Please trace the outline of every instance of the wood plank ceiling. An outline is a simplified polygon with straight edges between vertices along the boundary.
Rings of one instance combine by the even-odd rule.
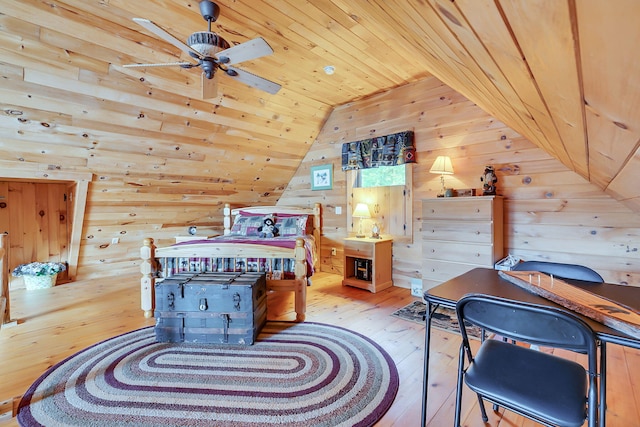
[[[217,0],[222,12],[213,29],[233,45],[262,35],[276,52],[272,55],[243,63],[238,67],[283,85],[281,92],[271,96],[221,76],[217,98],[201,100],[199,69],[163,68],[135,69],[121,67],[125,63],[185,61],[186,55],[133,22],[132,17],[148,18],[181,40],[206,27],[195,0],[0,0],[0,103],[5,114],[0,115],[0,159],[55,162],[58,157],[66,167],[102,173],[126,169],[133,173],[161,173],[164,178],[190,175],[194,181],[234,183],[277,198],[306,153],[333,107],[434,75],[614,197],[640,210],[640,187],[635,183],[640,135],[640,56],[635,53],[640,41],[640,3],[636,0],[371,0]],[[43,148],[42,133],[47,133],[47,144],[72,141],[83,155]],[[165,159],[151,170],[135,170],[135,156],[150,155]],[[177,166],[183,158],[201,158],[202,166],[185,172]],[[239,156],[253,157],[250,171],[226,160]],[[322,69],[327,65],[335,66],[335,75],[326,75]],[[114,163],[112,152],[128,154]],[[18,144],[16,118],[23,124]],[[57,127],[55,136],[44,124]]]

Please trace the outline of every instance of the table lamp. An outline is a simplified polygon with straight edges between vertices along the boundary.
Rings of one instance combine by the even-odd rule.
[[[445,186],[444,175],[450,175],[454,173],[451,160],[449,156],[438,156],[434,162],[430,170],[430,173],[436,173],[441,175],[441,196],[444,196],[445,192]]]
[[[352,215],[355,218],[360,218],[359,231],[356,235],[357,238],[364,238],[365,236],[363,232],[362,225],[362,218],[372,218],[367,204],[363,203],[358,203]]]

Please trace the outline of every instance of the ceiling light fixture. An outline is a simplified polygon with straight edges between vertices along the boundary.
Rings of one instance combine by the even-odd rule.
[[[335,71],[335,67],[330,65],[328,65],[324,67],[324,72],[328,75],[333,75]]]

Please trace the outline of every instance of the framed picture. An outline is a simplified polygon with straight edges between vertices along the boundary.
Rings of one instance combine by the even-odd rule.
[[[333,164],[325,164],[327,165],[313,166],[311,168],[311,190],[327,190],[332,189],[333,179],[332,172],[333,168]]]

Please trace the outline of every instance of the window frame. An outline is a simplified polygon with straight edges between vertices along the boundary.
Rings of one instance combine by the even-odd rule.
[[[367,203],[371,212],[372,219],[363,219],[363,229],[366,236],[371,236],[371,228],[374,222],[378,224],[381,229],[381,234],[392,238],[397,242],[413,244],[413,234],[412,227],[413,219],[412,208],[413,204],[412,195],[412,175],[413,169],[411,162],[405,165],[405,185],[384,186],[363,188],[356,185],[359,170],[347,170],[347,216],[348,234],[351,238],[358,230],[359,220],[353,218],[352,214],[357,203]]]

